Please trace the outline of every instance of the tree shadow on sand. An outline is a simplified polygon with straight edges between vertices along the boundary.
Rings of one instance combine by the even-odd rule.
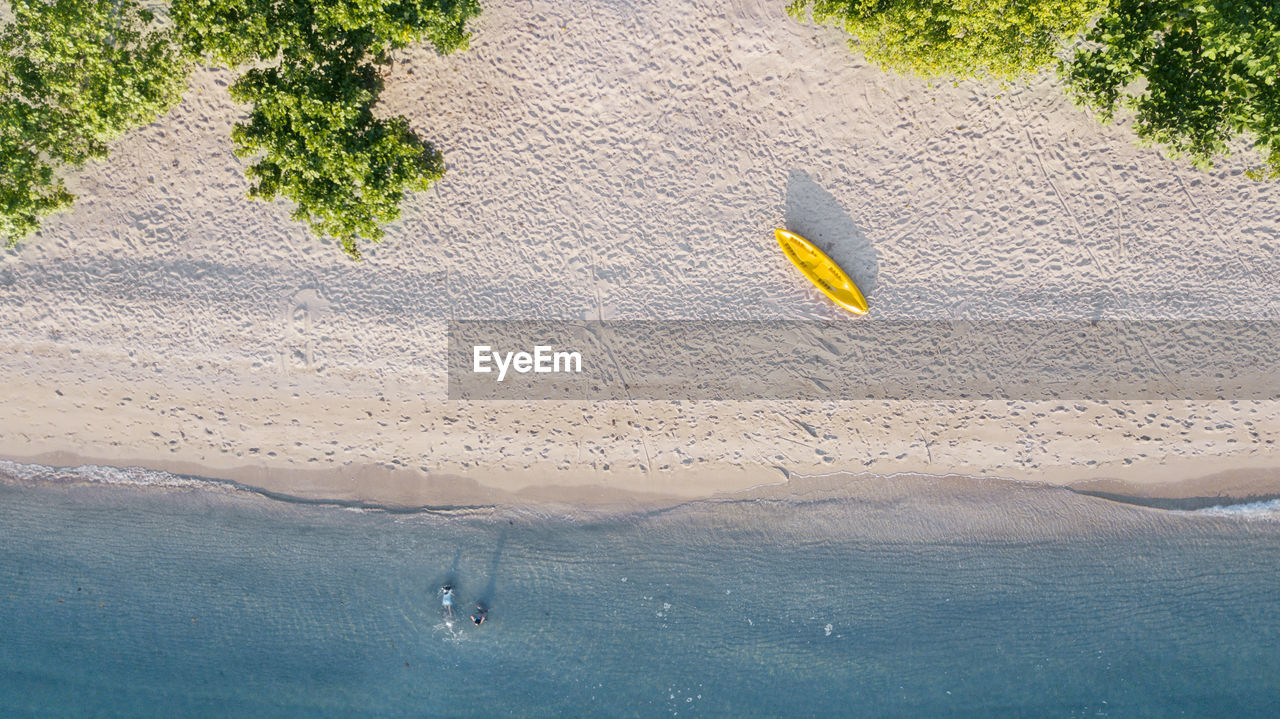
[[[800,170],[792,170],[789,175],[786,190],[785,228],[810,240],[845,270],[864,295],[869,296],[876,288],[878,277],[878,252],[836,198],[815,182],[809,174]]]

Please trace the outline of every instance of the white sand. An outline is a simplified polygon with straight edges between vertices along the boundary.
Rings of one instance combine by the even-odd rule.
[[[245,110],[228,99],[229,72],[199,72],[184,103],[164,120],[119,141],[110,160],[72,179],[80,202],[15,251],[0,256],[0,456],[18,459],[97,460],[240,478],[309,495],[445,501],[493,488],[540,496],[556,485],[691,497],[832,470],[954,472],[1060,481],[1109,477],[1173,479],[1276,464],[1280,403],[1145,403],[449,403],[444,395],[444,326],[451,318],[838,318],[777,250],[770,231],[785,222],[826,243],[864,289],[875,317],[1274,318],[1280,315],[1280,185],[1248,181],[1244,157],[1205,174],[1134,145],[1128,129],[1102,126],[1070,104],[1052,78],[1004,90],[971,84],[937,87],[884,74],[849,52],[838,30],[794,23],[776,0],[487,3],[470,51],[443,59],[422,48],[399,55],[384,95],[387,113],[401,113],[445,152],[450,174],[434,190],[410,197],[403,217],[357,266],[288,217],[289,206],[248,201],[242,163],[231,154],[230,128]]]

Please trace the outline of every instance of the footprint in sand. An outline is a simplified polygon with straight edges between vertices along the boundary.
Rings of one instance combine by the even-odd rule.
[[[279,352],[281,372],[310,372],[323,373],[325,365],[323,354],[316,351],[315,326],[330,309],[332,304],[316,289],[303,289],[292,295],[283,305],[283,337]]]

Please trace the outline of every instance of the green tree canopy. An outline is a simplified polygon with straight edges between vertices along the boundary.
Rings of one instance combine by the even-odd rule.
[[[1214,158],[1228,153],[1228,141],[1243,134],[1251,136],[1264,158],[1264,167],[1252,171],[1252,177],[1280,178],[1280,4],[1275,0],[1113,0],[1112,7],[1086,36],[1086,43],[1063,68],[1071,91],[1080,103],[1098,109],[1105,120],[1111,120],[1119,107],[1134,109],[1137,135],[1146,141],[1164,145],[1175,156],[1186,155],[1199,167],[1210,166]]]
[[[444,174],[442,155],[413,134],[404,118],[378,119],[371,110],[382,83],[372,66],[348,60],[345,65],[333,64],[319,72],[287,62],[275,68],[250,70],[232,88],[233,99],[253,105],[249,122],[238,125],[233,132],[237,155],[260,158],[247,172],[254,184],[250,196],[270,200],[281,194],[295,203],[294,218],[309,223],[315,231],[336,238],[347,255],[359,260],[358,238],[377,240],[383,236],[382,224],[397,219],[405,190],[424,190]]]
[[[794,0],[787,11],[800,21],[811,12],[814,21],[839,25],[852,36],[849,43],[872,61],[892,71],[931,77],[971,78],[988,76],[1007,80],[1032,73],[1051,64],[1065,41],[1083,32],[1088,22],[1099,13],[1105,0]]]
[[[130,129],[147,124],[176,104],[186,83],[186,65],[172,43],[170,33],[133,0],[12,0],[13,20],[0,31],[0,185],[0,233],[10,245],[37,228],[42,217],[70,205],[73,199],[57,172],[63,166],[77,167],[106,155],[109,143]]]
[[[189,52],[231,66],[277,58],[319,57],[343,47],[362,50],[382,62],[390,51],[427,39],[441,55],[466,49],[470,37],[465,24],[481,12],[477,0],[260,0],[173,0],[171,13],[182,34],[183,43]]]
[[[443,54],[467,47],[466,22],[480,12],[477,0],[173,0],[172,13],[187,52],[231,67],[253,64],[232,87],[232,98],[252,105],[249,121],[238,125],[233,134],[237,155],[258,159],[247,173],[255,183],[250,195],[269,200],[282,195],[295,203],[294,218],[308,222],[316,233],[334,237],[349,256],[360,260],[359,239],[380,240],[384,224],[397,218],[405,191],[424,190],[444,174],[441,154],[413,133],[404,117],[381,119],[372,114],[383,86],[376,65],[388,63],[391,51],[425,39]]]

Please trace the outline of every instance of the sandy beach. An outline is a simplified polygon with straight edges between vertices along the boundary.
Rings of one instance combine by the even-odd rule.
[[[242,482],[298,496],[412,505],[544,500],[670,502],[837,472],[960,474],[1074,485],[1108,493],[1192,497],[1277,495],[1280,403],[1264,401],[952,402],[453,402],[446,400],[445,329],[449,319],[836,319],[840,316],[778,253],[771,229],[785,225],[825,242],[867,296],[872,318],[1273,319],[1280,315],[1280,185],[1249,181],[1242,156],[1203,173],[1135,144],[1125,125],[1103,126],[1071,104],[1052,77],[1005,88],[968,83],[936,85],[886,74],[850,52],[838,30],[795,23],[778,1],[684,2],[487,3],[468,51],[441,59],[425,48],[399,53],[388,78],[384,104],[444,152],[449,173],[433,190],[410,197],[382,245],[367,245],[359,266],[291,220],[288,204],[252,202],[228,133],[245,111],[228,98],[229,72],[198,70],[184,102],[163,120],[121,139],[109,159],[68,180],[77,205],[0,259],[0,458],[48,464],[138,466]]]

